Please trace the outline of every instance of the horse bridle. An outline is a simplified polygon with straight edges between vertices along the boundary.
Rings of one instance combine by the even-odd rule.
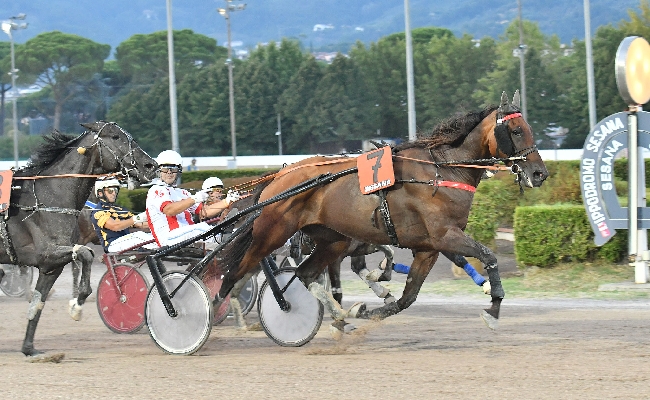
[[[129,181],[129,186],[133,185],[129,171],[136,169],[136,163],[134,155],[133,139],[131,135],[113,122],[106,122],[95,134],[93,143],[87,147],[78,147],[77,152],[83,155],[90,148],[97,147],[100,160],[100,164],[103,168],[103,154],[102,149],[107,149],[120,166],[120,171]],[[107,125],[115,125],[128,138],[129,151],[120,159],[113,149],[106,145],[101,137],[101,133]],[[28,206],[12,203],[10,205],[23,211],[32,211],[24,220],[30,217],[35,213],[40,211],[72,215],[76,216],[80,215],[81,211],[73,209],[58,207],[49,207],[40,205],[34,188],[33,193],[35,202],[35,206]],[[69,142],[73,143],[77,141],[83,136],[92,131],[86,131]],[[134,168],[127,168],[125,158],[130,155],[131,160],[130,165]],[[96,175],[88,175],[88,177],[93,177]],[[5,219],[8,217],[5,214]]]
[[[103,168],[103,154],[102,149],[107,149],[110,153],[119,164],[121,173],[126,176],[129,183],[130,189],[133,184],[129,172],[137,169],[134,153],[135,149],[133,145],[133,137],[126,131],[114,122],[105,122],[95,135],[95,141],[88,147],[79,147],[78,152],[83,155],[87,149],[97,146],[100,159],[100,164]],[[129,150],[120,158],[115,152],[115,151],[106,145],[101,137],[102,131],[109,125],[114,125],[127,137]],[[130,169],[126,164],[125,158],[130,157]],[[139,146],[140,151],[144,152]],[[85,132],[83,135],[89,132]]]
[[[512,132],[508,127],[507,121],[517,118],[523,118],[522,113],[518,111],[506,113],[497,112],[497,118],[494,133],[497,144],[497,149],[504,153],[512,162],[511,171],[518,176],[516,180],[521,186],[523,170],[518,164],[517,161],[526,161],[526,156],[538,150],[535,144],[529,147],[523,149],[517,150],[512,137]],[[520,185],[520,189],[523,190],[523,189]]]

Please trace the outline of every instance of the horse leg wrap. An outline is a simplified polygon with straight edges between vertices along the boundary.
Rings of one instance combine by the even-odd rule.
[[[377,296],[381,298],[385,298],[390,294],[389,289],[384,287],[376,281],[371,280],[373,279],[368,279],[368,275],[373,274],[367,270],[368,269],[364,269],[359,272],[359,276],[368,286],[375,294]]]
[[[76,298],[69,300],[69,313],[73,320],[78,321],[81,319],[82,315],[82,309],[83,311],[82,305],[79,305]]]
[[[72,257],[73,261],[76,261],[77,259],[77,252],[82,248],[84,248],[87,249],[90,253],[92,259],[94,256],[94,251],[89,247],[84,245],[80,245],[78,244],[73,246]]]
[[[486,265],[485,270],[487,271],[491,288],[491,293],[492,297],[503,298],[505,297],[505,293],[502,285],[500,279],[497,266],[496,264]]]
[[[324,288],[320,283],[316,282],[312,282],[308,288],[309,292],[321,302],[330,313],[333,318],[338,321],[343,319],[347,316],[347,312],[344,311],[338,303],[333,297],[331,293]]]
[[[80,268],[76,261],[75,260],[72,264],[72,277],[73,275],[72,289],[73,297],[78,297],[79,293],[79,280]]]
[[[33,292],[32,299],[29,306],[28,313],[28,320],[33,320],[38,312],[39,311],[43,309],[45,303],[41,301],[42,297],[42,295],[39,291],[35,290]]]
[[[234,317],[235,323],[238,329],[245,330],[247,327],[245,319],[244,319],[240,303],[238,299],[231,297],[230,302],[230,307]]]

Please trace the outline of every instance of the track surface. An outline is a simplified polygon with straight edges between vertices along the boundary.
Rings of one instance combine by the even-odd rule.
[[[55,286],[56,291],[46,304],[36,336],[36,347],[50,355],[64,352],[65,358],[59,363],[31,363],[19,352],[26,324],[27,301],[0,295],[0,392],[4,398],[25,399],[44,395],[48,398],[174,398],[367,399],[388,398],[457,399],[495,398],[504,399],[650,399],[650,301],[540,300],[505,299],[503,304],[499,331],[490,331],[478,317],[480,310],[488,304],[488,298],[421,296],[415,305],[398,315],[381,322],[352,320],[359,328],[339,342],[330,339],[327,320],[313,341],[302,348],[284,348],[276,345],[261,332],[236,332],[230,319],[215,328],[205,346],[194,356],[171,356],[163,354],[149,337],[146,327],[139,333],[128,335],[113,334],[101,322],[94,304],[95,294],[89,298],[82,321],[76,323],[67,315],[67,302],[70,296],[70,274],[67,269]],[[430,279],[448,279],[450,263],[445,260],[434,271]],[[92,282],[94,291],[104,267],[98,263],[93,267]],[[346,297],[345,306],[359,299],[374,300],[370,293],[366,296]],[[257,319],[256,308],[246,317],[250,324]],[[344,273],[344,279],[355,279]]]

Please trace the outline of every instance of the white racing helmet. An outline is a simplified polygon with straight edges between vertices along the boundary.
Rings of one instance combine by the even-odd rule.
[[[217,187],[223,188],[224,186],[223,182],[217,177],[209,177],[203,182],[202,186],[202,190],[206,190],[211,189]]]
[[[95,183],[95,195],[99,189],[103,190],[104,188],[111,187],[115,187],[120,188],[121,186],[120,182],[117,179],[113,178],[108,178],[110,179],[98,180]]]
[[[167,165],[176,166],[179,168],[179,172],[182,168],[182,159],[181,155],[177,152],[173,150],[166,150],[157,155],[156,161],[159,166]]]

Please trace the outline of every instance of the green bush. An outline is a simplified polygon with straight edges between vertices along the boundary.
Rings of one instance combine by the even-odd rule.
[[[146,196],[149,188],[138,188],[140,189],[128,190],[121,190],[118,195],[116,202],[117,205],[127,208],[135,213],[139,213],[145,211],[146,207]]]
[[[466,231],[473,239],[490,247],[494,242],[496,231],[499,225],[511,223],[514,210],[516,206],[516,201],[512,201],[513,196],[516,196],[517,187],[514,185],[503,180],[488,180],[480,183],[474,198],[468,220]]]
[[[199,181],[203,181],[209,177],[217,176],[221,179],[236,178],[242,177],[259,176],[278,169],[260,168],[256,169],[242,169],[206,170],[183,172],[181,178],[182,182],[185,183]]]
[[[623,230],[605,245],[599,248],[594,243],[594,234],[589,223],[583,206],[575,205],[560,205],[552,206],[542,205],[540,206],[518,207],[515,212],[515,252],[518,263],[525,265],[534,265],[540,267],[550,267],[560,262],[571,261],[592,261],[596,259],[603,259],[616,263],[625,257],[627,246],[626,234]]]

